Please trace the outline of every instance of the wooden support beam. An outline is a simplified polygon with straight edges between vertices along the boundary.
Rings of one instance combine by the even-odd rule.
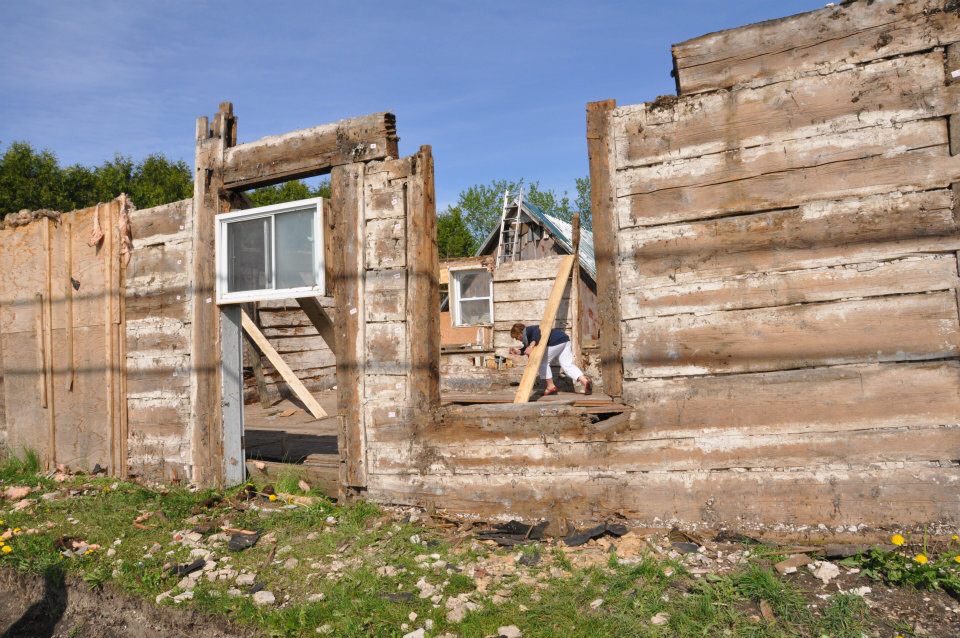
[[[615,398],[622,396],[623,380],[622,342],[620,321],[619,288],[617,269],[619,250],[617,241],[619,226],[615,212],[610,159],[614,142],[610,134],[610,117],[617,104],[614,99],[587,104],[587,136],[591,182],[591,204],[593,225],[600,338],[601,371],[604,392]]]
[[[546,305],[545,312],[540,324],[541,338],[530,355],[513,403],[527,403],[533,388],[541,362],[546,351],[550,333],[554,325],[557,312],[563,296],[564,291],[569,281],[571,269],[576,261],[576,255],[567,255],[563,259]]]
[[[364,299],[365,277],[365,228],[363,192],[365,168],[363,163],[336,167],[331,176],[331,218],[335,220],[334,269],[336,316],[338,320],[335,325],[339,422],[338,446],[341,460],[340,485],[343,497],[349,495],[350,488],[366,488],[366,450],[363,405],[366,355],[365,344],[365,310]]]
[[[221,360],[220,333],[220,310],[214,302],[216,273],[215,252],[216,214],[230,211],[229,196],[223,190],[223,154],[236,137],[236,123],[231,103],[221,103],[211,128],[205,116],[197,119],[193,207],[194,215],[191,236],[193,253],[191,278],[193,286],[191,338],[191,362],[192,438],[193,482],[199,485],[212,486],[223,484],[223,427],[220,374]]]
[[[267,408],[271,406],[272,402],[264,374],[260,355],[257,351],[251,337],[245,334],[244,343],[244,356],[249,360],[254,376],[257,388],[258,396],[259,401],[262,407]],[[258,314],[257,302],[251,302],[244,305],[244,310],[251,318],[258,329],[260,325]]]
[[[572,219],[572,252],[576,259],[572,272],[572,279],[570,300],[571,310],[571,346],[575,363],[580,367],[582,359],[581,354],[582,341],[580,320],[581,322],[580,275],[579,248],[581,235],[580,214],[575,212]]]
[[[224,155],[223,184],[224,189],[242,190],[329,173],[334,167],[348,164],[382,159],[399,155],[395,115],[384,112],[345,120],[334,123],[263,138],[259,140],[229,148]]]
[[[241,310],[242,328],[253,340],[256,345],[266,357],[293,391],[296,396],[301,400],[314,418],[318,419],[328,416],[322,407],[294,373],[247,314]]]
[[[409,403],[416,411],[427,412],[440,406],[439,370],[440,358],[439,287],[439,262],[436,238],[436,213],[434,183],[434,166],[431,146],[421,146],[418,154],[414,156],[414,174],[410,176],[407,215],[407,289],[406,320],[409,348]]]
[[[332,320],[320,302],[318,298],[312,297],[297,298],[298,303],[330,350],[337,356],[337,348],[335,332],[335,328]]]

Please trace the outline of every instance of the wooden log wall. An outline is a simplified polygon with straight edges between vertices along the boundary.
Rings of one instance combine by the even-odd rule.
[[[332,351],[294,299],[258,302],[258,319],[263,333],[297,376],[312,393],[330,390],[336,385],[336,359]],[[270,396],[289,393],[279,374],[270,364],[267,358],[260,356]],[[258,400],[256,380],[251,377],[245,379],[245,400],[249,402]],[[333,301],[331,297],[325,297],[320,299],[329,314],[333,315]],[[245,365],[250,365],[249,361],[245,361]]]
[[[127,410],[129,415],[128,464],[132,474],[155,480],[189,480],[192,461],[190,439],[191,427],[191,393],[190,388],[192,321],[192,245],[193,201],[188,199],[166,205],[135,211],[130,216],[134,248],[126,273]]]
[[[673,47],[681,96],[611,110],[605,119],[618,256],[624,398],[636,407],[623,457],[608,459],[612,467],[674,474],[637,480],[647,496],[683,479],[687,485],[670,497],[676,510],[707,519],[698,508],[763,522],[912,523],[955,521],[960,515],[960,403],[960,323],[958,319],[958,204],[950,185],[960,180],[960,160],[950,150],[951,116],[960,110],[960,85],[951,84],[944,45],[960,40],[960,15],[944,2],[875,1],[850,4],[707,36]],[[904,512],[902,486],[923,484],[923,505]],[[634,453],[640,448],[656,451],[647,461]],[[659,516],[664,511],[651,504],[640,510]]]
[[[875,0],[852,3],[707,36],[674,47],[681,96],[619,109],[610,101],[588,106],[601,321],[601,344],[605,380],[619,384],[634,413],[594,423],[586,416],[560,407],[472,406],[446,409],[438,422],[418,429],[381,427],[370,438],[371,486],[383,499],[487,515],[595,519],[623,516],[652,524],[727,525],[742,528],[774,526],[802,534],[857,525],[922,525],[960,523],[960,342],[957,202],[952,185],[960,181],[960,160],[950,146],[960,87],[948,80],[960,64],[944,47],[960,39],[960,14],[945,0]]]

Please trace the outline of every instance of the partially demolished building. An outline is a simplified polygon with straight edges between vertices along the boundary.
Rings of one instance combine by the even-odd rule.
[[[445,404],[440,393],[439,275],[430,148],[399,160],[394,118],[383,113],[238,145],[232,106],[198,122],[194,199],[131,213],[119,202],[1,230],[5,270],[0,277],[4,423],[8,448],[37,447],[48,463],[108,466],[113,474],[227,485],[243,480],[243,315],[238,304],[216,304],[216,217],[243,207],[243,189],[330,172],[333,197],[324,207],[326,295],[267,304],[260,314],[261,329],[291,340],[281,357],[307,351],[294,366],[314,390],[336,386],[340,495],[437,508],[472,515],[582,520],[621,517],[644,522],[779,527],[953,523],[960,522],[960,280],[958,276],[960,169],[960,9],[945,0],[876,0],[851,3],[697,38],[673,47],[678,94],[637,106],[595,101],[587,106],[600,368],[607,403]],[[90,241],[96,224],[107,235],[101,244]],[[132,238],[129,264],[123,245]]]

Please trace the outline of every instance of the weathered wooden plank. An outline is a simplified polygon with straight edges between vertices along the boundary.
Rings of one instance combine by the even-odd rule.
[[[366,256],[366,268],[370,270],[380,269],[401,268],[406,267],[406,245],[409,237],[404,219],[368,219],[366,226],[365,248]]]
[[[215,252],[216,214],[230,210],[230,203],[224,192],[223,179],[223,157],[225,150],[235,142],[236,121],[231,103],[221,103],[211,128],[206,117],[197,118],[195,164],[197,177],[194,181],[193,209],[194,213],[191,235],[192,256],[190,270],[192,286],[191,395],[193,402],[193,425],[191,435],[191,451],[193,462],[193,481],[199,485],[219,485],[223,482],[221,458],[223,454],[222,443],[223,428],[220,375],[220,310],[214,302],[216,277]]]
[[[641,287],[621,293],[623,319],[644,317],[780,306],[802,303],[832,301],[857,297],[868,297],[947,290],[958,287],[957,260],[954,252],[945,254],[914,257],[886,262],[865,262],[851,265],[776,273],[759,273],[731,278],[659,287]]]
[[[703,36],[674,46],[673,51],[679,93],[685,95],[743,84],[759,85],[792,78],[799,75],[844,68],[878,59],[923,51],[958,40],[960,18],[946,0],[878,0],[874,2],[855,2]]]
[[[856,67],[835,73],[805,77],[752,90],[710,93],[623,107],[613,112],[612,125],[616,139],[617,169],[639,166],[792,140],[839,134],[870,127],[897,125],[916,120],[944,116],[956,111],[960,87],[944,85],[944,64],[942,52],[933,52]]]
[[[498,266],[493,270],[493,277],[495,282],[527,282],[533,280],[543,280],[552,283],[556,272],[559,267],[564,255],[556,255],[537,259],[525,260],[505,263]]]
[[[192,206],[192,199],[185,199],[179,201],[150,208],[132,211],[129,215],[134,248],[138,249],[158,243],[168,243],[173,240],[189,240],[193,213]]]
[[[630,378],[675,376],[773,370],[862,362],[921,360],[957,356],[960,352],[960,335],[955,296],[950,291],[764,309],[722,312],[701,316],[684,315],[624,321],[624,346],[625,377]]]
[[[746,212],[790,207],[813,201],[883,193],[895,190],[918,190],[942,188],[960,179],[960,157],[951,157],[945,144],[895,153],[891,153],[764,173],[739,181],[674,188],[655,192],[626,195],[618,199],[617,206],[621,228],[662,224],[686,220],[703,219],[736,212]]]
[[[319,299],[315,297],[311,298],[298,298],[298,303],[323,341],[323,345],[332,352],[336,346],[335,331],[333,320]]]
[[[328,349],[321,349],[309,350],[293,346],[288,348],[285,352],[278,352],[289,367],[293,370],[303,370],[322,367],[327,367],[336,365],[336,358],[332,352]],[[274,340],[270,341],[271,345],[278,344],[284,346],[284,340]]]
[[[281,375],[286,383],[316,419],[327,417],[326,413],[310,392],[305,387],[289,366],[274,348],[245,312],[241,311],[242,328],[253,340],[262,353],[267,357],[271,364]]]
[[[894,258],[914,253],[956,250],[960,245],[960,227],[952,212],[953,196],[949,189],[902,193],[898,191],[861,198],[807,203],[795,208],[652,228],[631,229],[620,232],[621,286],[626,290],[708,280],[745,274],[803,269]]]
[[[377,474],[444,473],[453,470],[457,475],[516,474],[536,473],[552,475],[590,471],[625,473],[629,472],[719,470],[731,468],[764,469],[855,466],[876,463],[940,461],[947,463],[960,447],[960,424],[924,427],[789,434],[719,434],[681,438],[616,441],[545,442],[528,436],[504,442],[472,440],[464,444],[437,444],[427,440],[415,445],[372,446],[369,459],[371,471]]]
[[[594,236],[599,323],[602,384],[605,392],[617,398],[622,392],[623,368],[618,271],[618,253],[617,232],[622,225],[618,221],[614,182],[616,143],[611,134],[611,113],[616,107],[615,100],[588,103],[586,117],[588,150],[591,184],[591,206]]]
[[[439,265],[436,220],[436,201],[434,179],[434,163],[431,146],[421,146],[413,162],[415,170],[409,181],[407,216],[407,289],[405,325],[409,351],[409,406],[418,412],[427,414],[438,408],[440,403],[439,380],[440,349],[439,292]]]
[[[398,156],[395,115],[388,113],[378,113],[269,137],[229,148],[224,155],[223,188],[241,190],[327,173],[335,166]]]
[[[567,255],[562,260],[549,297],[546,302],[543,316],[539,323],[541,335],[541,340],[535,344],[532,351],[528,355],[528,359],[513,403],[525,403],[529,401],[530,395],[538,374],[539,368],[547,350],[547,344],[565,291],[569,285],[570,272],[577,258],[576,255]]]
[[[340,419],[339,448],[341,467],[339,484],[344,497],[350,487],[364,487],[366,483],[366,431],[362,406],[364,394],[365,358],[364,286],[365,272],[364,249],[364,181],[365,165],[357,163],[335,168],[331,176],[331,219],[335,220],[334,266],[336,286],[335,309],[337,318],[336,333],[338,407]]]
[[[886,155],[894,155],[915,149],[944,145],[948,140],[946,120],[942,119],[908,122],[898,126],[874,126],[847,131],[765,144],[617,171],[616,178],[617,196],[657,193],[664,190],[701,187],[743,181],[760,176],[832,164],[839,162]]]
[[[409,373],[410,357],[407,337],[408,333],[408,327],[405,323],[397,322],[388,322],[384,323],[368,323],[365,328],[366,332],[365,353],[367,374],[404,375]]]
[[[479,476],[435,475],[412,476],[371,474],[367,496],[380,502],[439,507],[482,517],[496,515],[531,518],[601,520],[617,516],[660,527],[674,523],[715,526],[725,523],[738,527],[765,524],[816,525],[820,524],[919,525],[933,520],[954,523],[960,520],[960,469],[909,464],[901,468],[812,469],[799,471],[717,472],[641,472],[612,475],[602,472],[582,472],[565,475],[491,474]]]

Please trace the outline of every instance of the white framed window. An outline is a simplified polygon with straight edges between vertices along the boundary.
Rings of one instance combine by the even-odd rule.
[[[262,300],[324,295],[324,289],[323,198],[313,198],[218,215],[216,236],[217,304],[226,304]]]
[[[450,286],[453,320],[454,326],[489,325],[493,323],[493,284],[491,272],[483,267],[479,269],[466,269],[450,270]]]

